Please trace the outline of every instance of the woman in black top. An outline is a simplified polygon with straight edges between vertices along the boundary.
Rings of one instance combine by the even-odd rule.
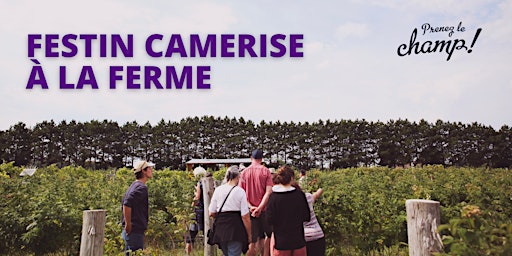
[[[273,227],[275,243],[272,249],[272,255],[278,256],[281,255],[306,255],[306,252],[303,223],[310,220],[310,210],[304,193],[299,189],[291,185],[294,183],[294,171],[288,166],[282,166],[278,171],[273,180],[275,185],[270,196],[267,207],[267,215],[268,221]]]

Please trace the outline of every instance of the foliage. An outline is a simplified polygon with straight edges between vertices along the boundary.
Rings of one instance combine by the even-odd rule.
[[[5,179],[20,173],[22,172],[22,168],[20,167],[15,167],[13,162],[5,163],[4,161],[4,163],[0,165],[0,179]]]
[[[227,169],[228,168],[223,168],[217,171],[213,172],[213,176],[214,180],[219,181],[223,181],[225,177]]]
[[[509,216],[490,211],[482,211],[478,206],[472,205],[465,205],[462,210],[460,218],[451,219],[448,224],[445,224],[439,227],[440,232],[446,231],[448,232],[443,238],[443,243],[446,247],[446,253],[437,255],[476,255],[512,255],[512,223],[510,223]]]
[[[328,255],[407,255],[407,239],[405,201],[409,199],[429,199],[441,202],[441,233],[445,247],[444,255],[469,255],[473,252],[479,255],[511,255],[512,224],[509,217],[512,213],[512,173],[505,169],[469,168],[448,168],[438,165],[419,168],[349,168],[332,171],[308,170],[308,191],[314,191],[321,187],[325,191],[315,206],[315,211],[326,235]],[[33,177],[0,176],[0,255],[17,255],[59,253],[63,255],[76,255],[79,250],[83,209],[107,209],[104,250],[106,255],[122,255],[123,242],[120,235],[121,201],[125,191],[135,178],[130,168],[102,170],[93,170],[70,166],[60,168],[52,165],[37,170]],[[147,233],[147,248],[142,255],[160,255],[170,251],[184,251],[183,237],[193,213],[191,203],[196,180],[191,173],[166,169],[154,171],[154,178],[148,182],[150,204],[150,221]],[[10,163],[0,164],[0,173],[20,173],[22,169]],[[215,179],[223,179],[223,170],[214,173]]]
[[[0,238],[0,255],[13,254],[20,252],[39,254],[54,252],[61,252],[67,255],[78,254],[80,240],[83,211],[91,209],[107,209],[107,216],[105,231],[105,254],[115,255],[123,249],[123,243],[121,236],[121,201],[125,191],[134,179],[134,175],[129,169],[93,171],[78,167],[64,167],[60,169],[54,166],[37,169],[35,176],[6,178],[0,178]],[[190,219],[192,212],[191,204],[194,182],[186,172],[164,170],[154,172],[154,178],[148,182],[150,197],[150,221],[147,236],[148,243],[154,248],[168,249],[174,247],[181,246],[186,226],[185,222]],[[0,164],[0,170],[7,170],[17,173],[21,172],[11,164]]]
[[[510,243],[507,239],[512,235],[507,229],[511,226],[512,201],[509,197],[512,193],[512,174],[506,169],[466,168],[445,168],[441,166],[428,166],[421,168],[352,168],[326,172],[309,171],[310,192],[321,186],[325,191],[315,206],[315,212],[325,232],[330,255],[344,255],[344,249],[353,247],[365,254],[380,251],[407,243],[406,217],[405,200],[410,199],[427,199],[439,201],[441,205],[441,219],[443,223],[451,222],[459,217],[464,205],[476,205],[488,212],[480,218],[485,219],[485,239],[496,239],[504,243],[486,242],[487,246],[496,251],[506,251]],[[458,242],[482,249],[483,245],[467,239]]]
[[[262,121],[258,124],[239,118],[204,116],[184,118],[178,122],[160,120],[157,124],[130,122],[123,124],[107,120],[94,120],[84,123],[73,121],[56,123],[52,120],[39,123],[31,128],[20,122],[5,131],[0,131],[0,160],[14,163],[18,166],[27,165],[46,166],[54,164],[60,167],[74,165],[94,169],[119,168],[132,165],[139,158],[155,162],[159,168],[185,169],[185,162],[193,158],[247,158],[255,147],[263,149],[266,159],[270,159],[269,167],[276,167],[283,164],[289,164],[302,169],[332,169],[365,166],[385,166],[392,167],[414,165],[431,165],[512,168],[512,128],[505,125],[498,130],[477,123],[467,124],[438,121],[433,124],[425,121],[391,120],[386,123],[361,120],[321,120],[312,123],[276,122]]]

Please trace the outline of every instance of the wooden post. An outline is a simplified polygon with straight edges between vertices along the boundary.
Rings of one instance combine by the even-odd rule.
[[[442,240],[436,228],[440,225],[440,204],[436,201],[415,199],[413,200],[406,200],[407,222],[408,235],[409,253],[410,256],[423,256],[432,255],[433,252],[442,252],[443,248]]]
[[[204,256],[211,256],[215,255],[215,250],[214,246],[207,244],[207,237],[206,235],[208,231],[212,225],[211,219],[209,216],[209,207],[214,190],[214,184],[213,177],[209,176],[211,177],[205,177],[201,178],[203,189],[204,212]]]
[[[83,212],[83,221],[81,242],[80,251],[80,256],[90,256],[103,255],[104,245],[104,234],[106,218],[106,210],[88,210]]]

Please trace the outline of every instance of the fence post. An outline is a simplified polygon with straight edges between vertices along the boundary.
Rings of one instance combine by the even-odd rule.
[[[410,256],[423,256],[432,255],[433,252],[442,252],[443,246],[440,235],[437,231],[437,228],[440,224],[440,203],[436,201],[415,199],[411,200],[406,200],[407,222],[409,253]]]
[[[203,189],[204,212],[204,256],[211,256],[215,255],[215,250],[214,246],[207,244],[207,237],[206,235],[211,226],[211,219],[209,216],[209,210],[208,210],[210,203],[214,190],[214,184],[213,177],[209,176],[211,177],[205,177],[201,178]]]
[[[104,245],[104,234],[106,218],[106,210],[87,210],[83,212],[83,222],[81,240],[80,252],[79,256],[90,256],[103,255]]]

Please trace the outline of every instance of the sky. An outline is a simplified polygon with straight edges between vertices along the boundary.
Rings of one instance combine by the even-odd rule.
[[[504,125],[512,126],[512,46],[512,0],[465,1],[445,0],[394,0],[242,1],[145,1],[105,0],[75,1],[50,0],[46,1],[0,0],[0,114],[0,130],[6,130],[20,121],[31,127],[43,121],[72,121],[111,120],[122,124],[132,121],[155,124],[161,120],[178,121],[185,117],[206,116],[240,118],[253,121],[314,122],[321,120],[349,120],[386,121],[401,119],[471,123],[475,122],[498,129]],[[173,33],[187,39],[192,33],[204,37],[209,34],[248,34],[257,37],[262,34],[303,35],[301,51],[304,57],[228,58],[217,57],[197,58],[182,58],[176,55],[170,58],[151,58],[145,51],[145,40],[152,34],[163,34],[163,41],[153,44],[164,51]],[[119,81],[115,89],[109,89],[109,66],[156,66],[164,70],[166,66],[175,66],[178,71],[184,66],[210,66],[210,89],[185,89],[127,89],[127,81]],[[58,34],[61,40],[64,35],[105,34],[133,35],[134,57],[99,57],[98,43],[92,45],[92,58],[86,58],[83,41],[77,41],[77,56],[70,58],[45,56],[44,40],[39,41],[43,46],[35,51],[35,57],[28,57],[28,34]],[[77,84],[83,66],[91,66],[99,89],[86,84],[83,89],[60,89],[59,66],[65,66],[66,83]],[[449,54],[445,50],[425,53],[398,54],[398,48],[409,49],[416,28],[415,42],[427,49],[437,41],[450,42],[451,46],[463,46]],[[39,61],[49,88],[36,84],[33,89],[26,89],[34,63],[31,59]],[[57,40],[56,52],[67,51],[62,42]],[[432,30],[422,30],[423,26],[430,26]]]

